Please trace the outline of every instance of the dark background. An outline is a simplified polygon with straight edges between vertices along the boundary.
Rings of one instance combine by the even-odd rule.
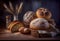
[[[25,3],[23,4],[23,8],[21,14],[19,14],[19,20],[22,21],[23,19],[23,14],[24,16],[25,12],[30,11],[30,10],[35,12],[38,8],[43,7],[49,9],[52,13],[52,18],[55,20],[57,28],[60,28],[59,25],[60,27],[60,22],[59,24],[60,20],[60,1],[58,0],[0,0],[0,28],[6,28],[5,25],[6,25],[5,22],[5,16],[8,15],[7,11],[6,13],[4,8],[3,5],[5,2],[8,6],[9,1],[11,1],[14,7],[17,3],[18,4],[21,2]]]

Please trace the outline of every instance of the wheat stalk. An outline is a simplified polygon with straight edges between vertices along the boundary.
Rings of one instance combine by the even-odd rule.
[[[8,8],[6,4],[3,4],[4,8],[5,6],[6,11],[12,14],[14,14],[14,11],[15,11],[16,14],[19,14],[21,12],[22,8],[23,2],[20,3],[19,8],[17,4],[15,10],[13,8],[12,3],[10,1],[9,4],[10,8]]]
[[[14,13],[8,8],[6,4],[3,4],[4,8],[5,6],[6,11],[12,14]]]
[[[9,2],[10,9],[13,11],[14,11],[13,7],[11,2]]]
[[[18,5],[17,4],[15,9],[17,14],[18,10]]]
[[[23,2],[21,2],[20,6],[19,4],[18,12],[17,13],[19,14],[22,8]]]

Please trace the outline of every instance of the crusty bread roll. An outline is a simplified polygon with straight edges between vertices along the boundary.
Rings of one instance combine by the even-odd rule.
[[[21,27],[20,29],[19,27],[19,32],[23,33],[24,34],[29,34],[30,33],[30,29],[29,28]]]
[[[49,19],[48,22],[53,25],[56,26],[55,20],[53,19]]]
[[[36,18],[35,13],[32,11],[27,11],[23,17],[23,20],[25,25],[29,25],[32,20]]]
[[[50,19],[52,15],[50,11],[44,8],[39,8],[38,10],[37,8],[36,15],[39,19],[40,18]]]
[[[19,21],[14,21],[10,23],[8,27],[8,28],[11,32],[15,32],[19,30],[18,29],[21,27],[24,27],[23,23],[22,23]]]

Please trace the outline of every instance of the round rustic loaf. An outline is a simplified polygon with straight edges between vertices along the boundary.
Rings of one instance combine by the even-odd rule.
[[[50,11],[48,9],[44,8],[39,8],[38,10],[37,8],[36,15],[39,19],[40,18],[50,19],[52,15]]]
[[[30,28],[34,30],[44,30],[48,28],[49,28],[49,24],[47,20],[43,18],[38,18],[33,20],[32,20],[30,24]]]
[[[29,25],[32,20],[36,18],[35,13],[32,11],[27,11],[23,17],[23,20],[25,25]]]

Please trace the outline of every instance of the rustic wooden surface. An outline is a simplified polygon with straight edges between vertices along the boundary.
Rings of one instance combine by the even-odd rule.
[[[9,32],[11,31],[5,30],[1,31],[0,29],[0,40],[59,40],[59,38],[37,38],[30,35],[26,35],[19,33],[21,32],[13,33]]]

